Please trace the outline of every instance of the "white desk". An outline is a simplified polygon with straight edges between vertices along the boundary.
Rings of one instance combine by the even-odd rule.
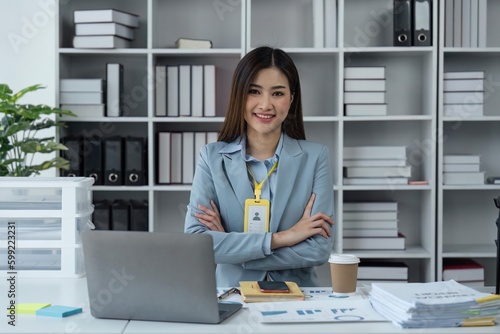
[[[264,333],[268,334],[285,333],[352,333],[356,334],[379,333],[437,333],[457,334],[476,333],[480,334],[500,333],[500,326],[484,327],[456,328],[401,329],[388,322],[380,323],[317,323],[295,324],[263,324],[259,322],[257,317],[247,308],[241,310],[235,315],[218,325],[212,325],[177,323],[137,321],[98,319],[92,317],[90,312],[85,278],[75,279],[38,279],[18,278],[17,292],[18,296],[17,303],[47,303],[83,307],[83,313],[63,318],[55,318],[30,315],[17,315],[16,328],[7,324],[8,319],[5,315],[0,318],[0,333],[121,333],[128,334],[135,333],[139,334],[154,333],[212,333],[216,334],[233,333]],[[6,283],[4,277],[0,283],[0,298],[1,306],[4,310],[7,302]]]

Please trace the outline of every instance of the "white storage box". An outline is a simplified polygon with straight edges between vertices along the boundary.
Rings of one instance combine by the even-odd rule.
[[[16,272],[19,277],[79,277],[85,274],[81,244],[81,232],[92,227],[91,216],[93,211],[92,200],[92,186],[94,182],[94,178],[76,177],[2,177],[0,181],[0,272]],[[13,263],[7,261],[14,259],[14,267],[8,266]],[[15,252],[11,250],[15,240]]]

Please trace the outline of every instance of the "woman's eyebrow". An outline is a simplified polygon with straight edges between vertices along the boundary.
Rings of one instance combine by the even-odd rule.
[[[271,89],[286,89],[287,87],[283,85],[275,85],[277,86],[272,86]],[[262,89],[263,87],[259,85],[251,83],[250,86],[251,87],[259,88]]]

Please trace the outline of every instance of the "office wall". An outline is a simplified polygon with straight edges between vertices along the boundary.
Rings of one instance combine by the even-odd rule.
[[[56,0],[0,0],[0,82],[8,84],[14,92],[31,85],[36,84],[43,84],[46,88],[37,92],[29,94],[21,101],[27,103],[46,104],[55,107],[56,97],[55,91],[56,37]],[[48,130],[39,136],[54,135],[55,130]],[[44,176],[55,176],[55,171],[45,171]],[[40,162],[46,160],[46,154],[35,159]]]

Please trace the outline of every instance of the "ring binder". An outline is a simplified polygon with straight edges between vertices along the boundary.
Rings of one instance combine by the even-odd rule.
[[[429,0],[414,0],[413,3],[413,46],[430,46],[431,44],[431,1]]]
[[[411,22],[412,18],[412,11],[411,0],[394,0],[393,4],[394,32],[393,46],[412,46],[412,37],[411,30],[412,26]]]

